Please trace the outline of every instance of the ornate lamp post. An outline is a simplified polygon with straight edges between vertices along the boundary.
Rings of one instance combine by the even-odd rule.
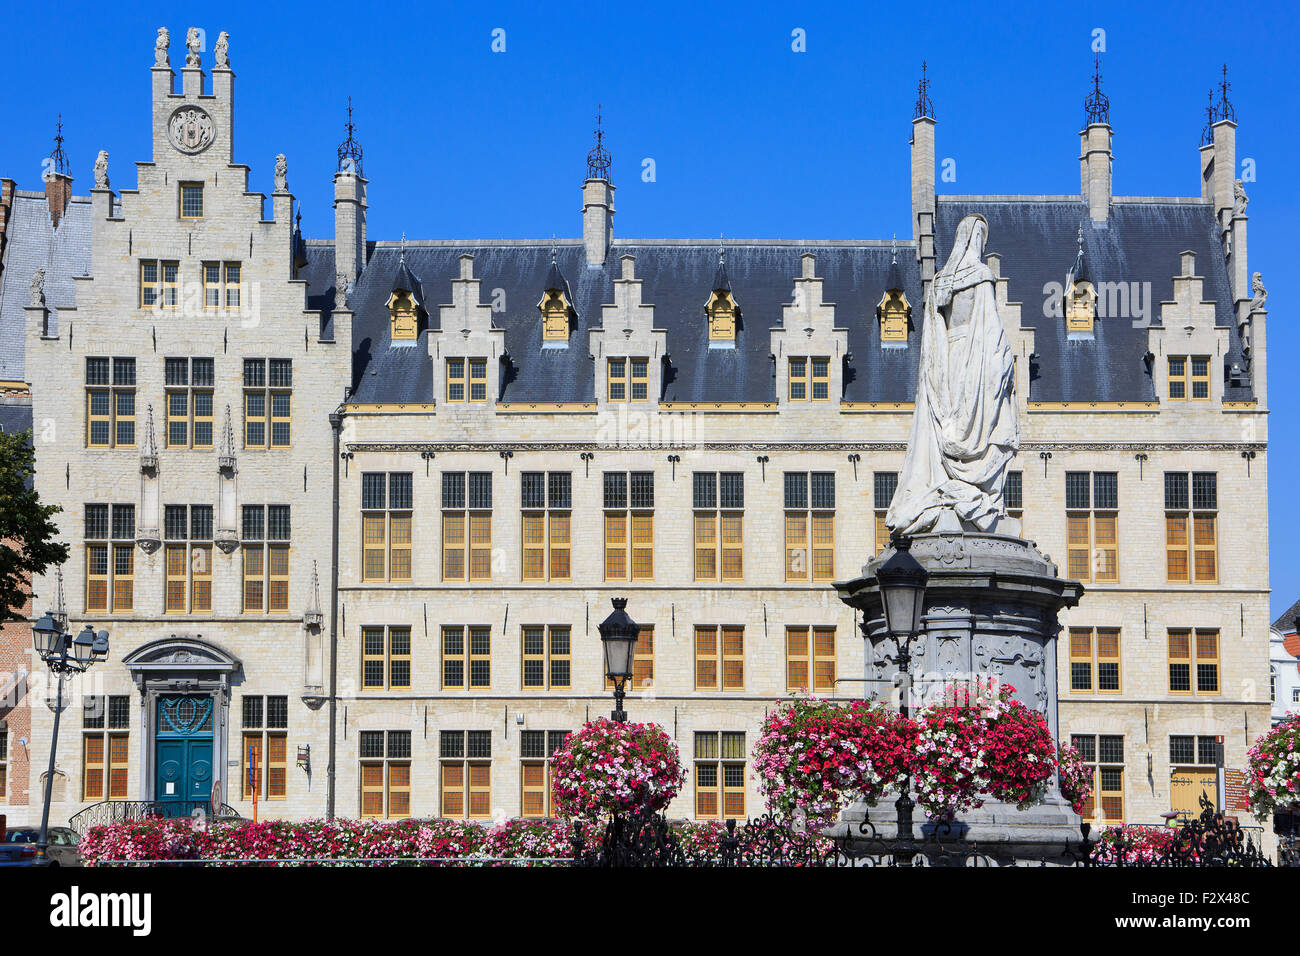
[[[92,665],[105,659],[109,649],[109,635],[105,629],[97,632],[88,624],[75,636],[64,632],[51,613],[47,612],[32,627],[34,651],[57,678],[56,703],[48,769],[46,778],[40,835],[37,849],[40,857],[44,859],[48,844],[48,822],[52,796],[52,786],[61,712],[63,708],[63,684],[66,677],[84,672]]]
[[[910,673],[910,644],[920,630],[928,572],[910,553],[910,538],[895,535],[891,542],[895,553],[878,568],[876,574],[881,594],[886,628],[890,636],[895,640],[898,651],[898,668],[901,716],[910,717],[910,702],[912,685]],[[899,851],[895,853],[895,865],[911,866],[914,846],[913,817],[914,802],[910,796],[910,777],[905,776],[900,783],[900,796],[896,802]]]
[[[606,675],[614,685],[615,709],[612,713],[612,719],[617,722],[626,722],[627,714],[622,708],[626,684],[633,676],[635,646],[639,635],[639,626],[626,612],[627,598],[612,598],[614,610],[598,627],[604,653]]]

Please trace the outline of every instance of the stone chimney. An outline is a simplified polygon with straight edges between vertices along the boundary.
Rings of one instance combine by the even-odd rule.
[[[1209,197],[1213,202],[1216,218],[1223,230],[1230,227],[1234,207],[1235,157],[1235,137],[1236,123],[1228,119],[1223,119],[1213,124],[1212,156],[1213,154]]]
[[[1085,99],[1085,127],[1081,133],[1081,194],[1089,209],[1090,217],[1094,224],[1107,222],[1112,194],[1112,131],[1109,121],[1109,100],[1101,91],[1100,57],[1094,56],[1094,88]]]
[[[45,192],[52,224],[56,229],[68,206],[72,193],[72,177],[65,173],[51,171],[45,178]]]
[[[588,267],[603,267],[613,241],[614,187],[610,181],[611,156],[604,146],[600,112],[595,133],[596,141],[587,158],[587,176],[583,186],[583,237]]]
[[[349,97],[348,108],[347,137],[338,148],[338,169],[334,176],[335,247],[335,272],[344,275],[350,288],[356,281],[366,266],[366,240],[367,182],[362,175],[362,149],[355,137],[355,128],[352,118],[352,105]]]
[[[68,174],[69,165],[68,158],[63,147],[62,123],[60,114],[52,153],[47,161],[44,176],[45,192],[52,224],[56,230],[65,213],[72,195],[72,177]]]
[[[935,269],[934,223],[936,210],[935,127],[934,109],[928,93],[929,87],[925,63],[919,85],[917,101],[914,109],[913,132],[911,143],[911,183],[913,240],[916,246],[922,281],[927,282],[933,277]]]
[[[1081,133],[1081,193],[1089,208],[1090,217],[1094,223],[1107,222],[1112,193],[1112,131],[1109,124],[1097,123],[1088,125]]]

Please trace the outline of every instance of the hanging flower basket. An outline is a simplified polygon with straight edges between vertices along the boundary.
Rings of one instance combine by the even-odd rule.
[[[1093,792],[1093,770],[1084,764],[1082,757],[1078,750],[1068,743],[1060,742],[1058,755],[1059,783],[1062,795],[1071,805],[1075,814],[1082,814],[1087,802]]]
[[[551,765],[556,812],[562,817],[595,820],[616,813],[658,812],[668,805],[684,784],[685,774],[676,745],[661,726],[649,723],[617,723],[605,717],[589,722],[568,737],[563,747],[554,754]]]
[[[1255,816],[1262,819],[1277,811],[1300,807],[1300,712],[1290,715],[1268,732],[1257,739],[1248,751],[1247,785],[1250,809]]]
[[[770,712],[752,754],[755,781],[774,817],[784,821],[801,821],[811,829],[820,829],[834,822],[847,801],[861,799],[872,805],[905,773],[907,757],[915,742],[915,726],[897,713],[861,700],[846,707],[822,700],[797,698]]]

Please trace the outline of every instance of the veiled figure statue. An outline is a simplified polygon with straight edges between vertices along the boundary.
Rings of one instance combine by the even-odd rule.
[[[885,519],[890,530],[906,535],[940,532],[974,531],[1019,534],[1019,523],[1006,515],[1003,494],[1008,466],[1019,448],[1018,416],[1012,399],[1013,359],[996,306],[993,274],[982,258],[988,226],[983,216],[971,215],[959,222],[948,261],[932,280],[925,302],[917,390],[909,444],[899,482]]]

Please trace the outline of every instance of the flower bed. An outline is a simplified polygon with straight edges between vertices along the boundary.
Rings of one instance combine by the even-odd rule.
[[[1248,752],[1247,786],[1250,809],[1255,816],[1261,819],[1276,811],[1300,807],[1300,713],[1288,715],[1283,721],[1256,740]]]
[[[552,757],[551,767],[556,810],[560,817],[593,821],[613,814],[664,810],[686,781],[676,744],[658,724],[618,723],[604,717],[589,722],[567,738],[564,745]]]
[[[106,860],[186,860],[243,859],[288,860],[361,858],[440,859],[482,855],[490,832],[477,823],[441,820],[392,822],[344,820],[237,822],[196,825],[191,819],[156,818],[92,828],[80,842],[79,851],[88,866]],[[508,845],[509,838],[497,838]]]
[[[1175,828],[1134,825],[1119,825],[1104,828],[1098,836],[1092,857],[1095,863],[1147,863],[1168,858],[1171,850],[1179,842],[1179,830]]]
[[[196,827],[190,819],[153,818],[136,822],[95,827],[81,840],[80,849],[86,866],[112,865],[107,861],[260,860],[288,863],[298,860],[458,860],[490,866],[496,860],[571,860],[574,825],[566,821],[546,819],[510,819],[491,827],[469,822],[444,820],[399,822],[342,820],[231,822]],[[793,836],[771,826],[741,827],[736,828],[741,840],[737,850],[742,856],[789,851],[795,840],[809,840],[815,852],[830,853],[832,842],[814,835]],[[720,854],[726,827],[721,822],[686,822],[671,825],[687,857]],[[588,850],[600,847],[602,827],[584,827],[585,844]]]

